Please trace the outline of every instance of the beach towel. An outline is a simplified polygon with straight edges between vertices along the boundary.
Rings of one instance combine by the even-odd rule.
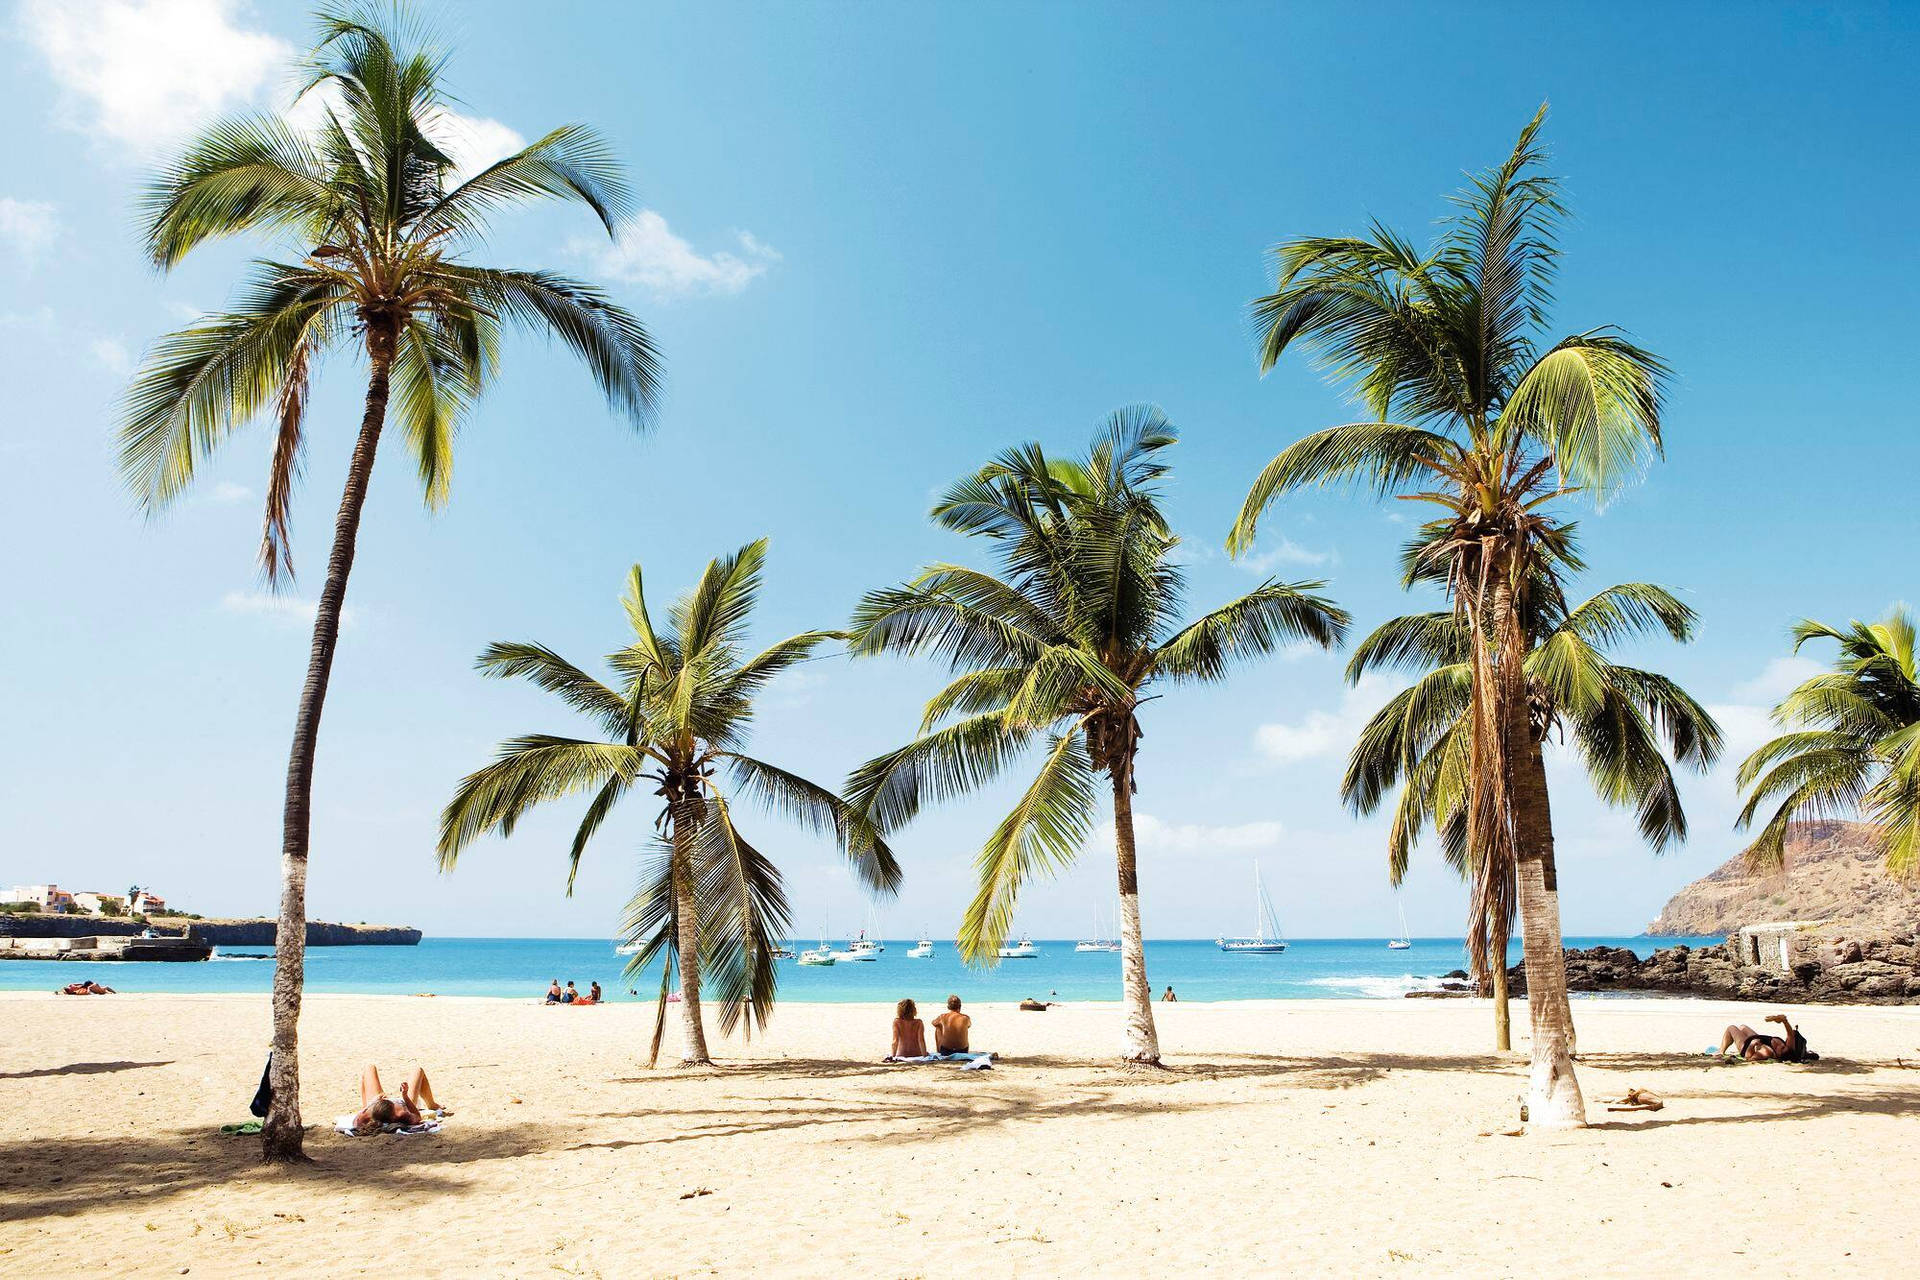
[[[389,1135],[400,1137],[428,1135],[438,1133],[442,1127],[443,1110],[423,1112],[423,1123],[417,1126],[385,1125],[376,1133],[360,1133],[355,1130],[354,1123],[357,1113],[351,1113],[334,1118],[333,1124],[336,1131],[347,1137],[365,1137]]]
[[[993,1054],[989,1052],[983,1053],[961,1053],[930,1054],[916,1057],[901,1057],[889,1056],[883,1059],[884,1063],[908,1065],[957,1064],[963,1070],[990,1070],[993,1066]]]

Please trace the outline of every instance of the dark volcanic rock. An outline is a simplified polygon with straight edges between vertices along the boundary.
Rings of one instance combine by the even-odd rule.
[[[181,918],[156,918],[148,925],[133,920],[57,914],[0,914],[0,936],[31,938],[65,938],[85,936],[133,936],[150,927],[161,936],[192,937],[217,946],[273,947],[277,933],[277,922],[269,919],[217,920],[188,920]],[[409,927],[346,924],[312,921],[307,923],[307,946],[388,945],[417,945],[422,931]]]
[[[1742,963],[1726,943],[1693,949],[1683,945],[1661,949],[1643,961],[1627,948],[1603,946],[1565,951],[1569,989],[1577,991],[1659,991],[1719,998],[1800,1003],[1920,1003],[1920,943],[1911,935],[1835,938],[1815,931],[1793,937],[1788,969]],[[1526,992],[1524,963],[1510,969],[1509,988],[1516,995]]]

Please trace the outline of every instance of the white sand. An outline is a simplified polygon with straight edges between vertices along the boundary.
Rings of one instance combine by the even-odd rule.
[[[577,1010],[493,1000],[310,996],[302,1028],[308,1124],[355,1108],[360,1066],[374,1059],[389,1080],[422,1061],[456,1118],[436,1138],[352,1140],[312,1131],[313,1168],[290,1172],[259,1167],[256,1140],[215,1137],[220,1123],[246,1119],[269,1031],[264,997],[164,995],[79,999],[17,993],[0,995],[0,1275],[685,1275],[836,1277],[1187,1274],[1212,1268],[1252,1274],[1703,1275],[1913,1274],[1920,1237],[1920,1008],[1799,1010],[1821,1064],[1714,1065],[1700,1053],[1730,1019],[1755,1022],[1769,1010],[1692,1001],[1581,1001],[1576,1004],[1591,1130],[1512,1138],[1526,1059],[1491,1055],[1488,1009],[1469,1001],[1291,1002],[1157,1006],[1171,1071],[1142,1078],[1106,1064],[1120,1033],[1115,1006],[1085,1005],[1036,1014],[978,1006],[975,1044],[1006,1055],[997,1071],[880,1067],[890,1008],[785,1005],[767,1041],[715,1043],[727,1063],[714,1075],[641,1069],[652,1010],[632,1004]],[[1599,1102],[1638,1085],[1664,1096],[1663,1112],[1610,1115]]]

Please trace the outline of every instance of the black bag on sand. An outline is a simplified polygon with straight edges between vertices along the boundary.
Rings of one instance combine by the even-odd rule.
[[[272,1055],[270,1050],[257,1091],[250,1106],[250,1113],[256,1117],[264,1119],[267,1115],[272,1101],[271,1069]]]

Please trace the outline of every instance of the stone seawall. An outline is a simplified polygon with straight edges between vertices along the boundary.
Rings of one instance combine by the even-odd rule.
[[[277,922],[270,919],[207,919],[155,918],[148,926],[130,920],[74,915],[36,914],[0,914],[0,937],[37,938],[67,938],[85,936],[133,936],[150,927],[160,936],[193,937],[216,946],[273,947],[277,932]],[[421,931],[412,927],[350,924],[308,921],[307,946],[416,945],[422,937]]]
[[[1569,988],[1576,991],[1657,991],[1716,998],[1795,1003],[1920,1003],[1920,939],[1911,934],[1854,938],[1810,931],[1793,935],[1774,963],[1744,963],[1735,946],[1724,943],[1697,948],[1680,945],[1660,950],[1643,960],[1627,948],[1601,946],[1566,951]],[[1515,965],[1509,983],[1515,995],[1525,992],[1524,965]]]

